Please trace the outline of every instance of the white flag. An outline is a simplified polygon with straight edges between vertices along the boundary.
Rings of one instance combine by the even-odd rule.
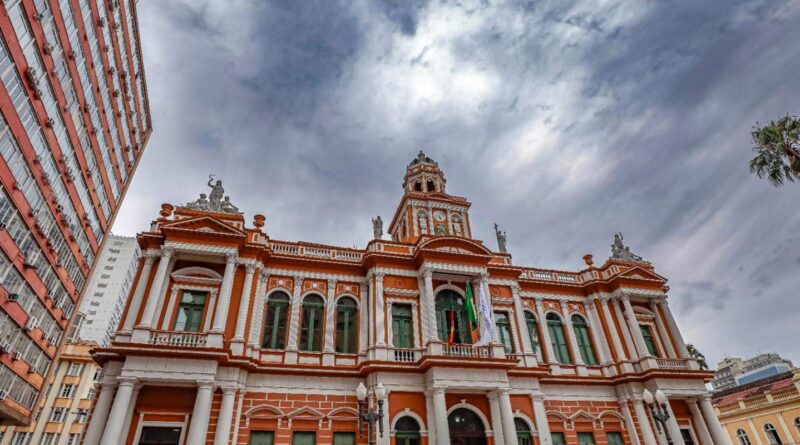
[[[493,318],[489,303],[488,296],[486,295],[483,283],[478,285],[478,311],[481,317],[480,328],[480,338],[473,346],[482,346],[490,344],[492,342],[493,332]]]

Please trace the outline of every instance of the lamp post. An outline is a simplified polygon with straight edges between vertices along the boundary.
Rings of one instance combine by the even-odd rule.
[[[377,411],[372,408],[367,398],[367,389],[361,381],[356,389],[356,395],[358,400],[359,412],[359,423],[358,427],[361,437],[363,437],[363,425],[366,421],[368,428],[368,444],[375,445],[374,430],[374,424],[377,423],[381,438],[383,436],[383,421],[384,413],[383,406],[386,395],[386,391],[382,384],[378,384],[375,389],[375,397],[377,401]]]
[[[649,390],[645,389],[643,393],[643,398],[645,403],[648,407],[660,434],[662,427],[668,444],[673,445],[673,441],[671,437],[667,426],[667,422],[670,418],[670,414],[667,408],[667,399],[664,393],[660,389],[656,391],[654,396]]]

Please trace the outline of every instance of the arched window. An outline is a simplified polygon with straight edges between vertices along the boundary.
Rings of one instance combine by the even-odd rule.
[[[396,421],[395,428],[395,438],[396,445],[420,445],[421,441],[420,430],[420,426],[416,420],[409,416],[403,416]]]
[[[784,445],[776,429],[773,425],[769,423],[764,425],[764,430],[769,441],[770,445]]]
[[[750,440],[745,430],[743,429],[738,429],[736,433],[740,445],[752,445]]]
[[[529,338],[534,353],[538,352],[539,344],[539,337],[537,320],[533,314],[529,312],[525,312],[525,320]]]
[[[309,295],[304,300],[302,304],[302,320],[300,336],[300,345],[299,347],[301,351],[314,351],[319,352],[322,348],[322,338],[324,319],[324,300],[319,295]]]
[[[435,184],[433,180],[429,179],[428,181],[427,179],[427,191],[430,192],[434,192],[435,190]]]
[[[274,292],[269,298],[266,309],[265,325],[262,344],[264,348],[275,349],[283,349],[285,345],[287,323],[290,300],[289,295],[284,292]]]
[[[422,184],[419,180],[415,182],[414,186],[414,190],[420,192],[422,191]]]
[[[514,418],[514,423],[518,441],[518,445],[533,445],[532,436],[531,430],[527,423],[523,419],[516,417],[518,418]]]
[[[642,334],[647,348],[649,353],[654,356],[658,357],[659,356],[654,337],[651,329],[649,325],[639,325]]]
[[[451,444],[470,445],[486,445],[485,429],[484,425],[480,417],[471,410],[464,408],[456,408],[448,417],[448,422]]]
[[[506,353],[514,353],[514,348],[508,315],[504,312],[495,312],[494,315],[496,327],[500,342],[504,347]]]
[[[564,329],[563,324],[559,316],[553,313],[549,313],[546,317],[548,329],[550,335],[555,357],[559,363],[566,364],[571,364],[571,362]]]
[[[453,343],[458,344],[471,344],[472,341],[468,324],[469,323],[464,305],[463,297],[457,293],[451,290],[443,290],[437,294],[435,301],[438,337],[443,343],[448,343],[452,327]]]
[[[577,314],[572,316],[573,327],[576,339],[582,360],[588,365],[596,365],[597,363],[596,357],[589,334],[589,328],[584,318]]]
[[[335,342],[336,352],[347,353],[353,353],[357,352],[358,329],[358,308],[356,302],[350,298],[341,298],[338,302],[336,308],[336,333]]]

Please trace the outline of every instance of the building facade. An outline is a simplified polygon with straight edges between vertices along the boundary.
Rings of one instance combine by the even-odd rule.
[[[741,358],[726,358],[718,363],[714,378],[711,383],[715,390],[726,390],[737,386],[755,382],[765,378],[771,377],[791,371],[794,368],[792,362],[783,358],[777,354],[773,353],[765,353],[743,361]]]
[[[222,183],[209,181],[212,193],[178,208],[166,203],[148,230],[138,235],[142,254],[134,285],[112,347],[95,350],[94,357],[103,367],[101,386],[84,445],[141,444],[292,444],[296,445],[368,443],[359,433],[357,387],[363,383],[372,395],[387,391],[377,442],[382,445],[513,445],[609,444],[664,445],[668,434],[677,443],[728,444],[704,386],[713,374],[700,370],[689,354],[667,303],[667,281],[616,236],[611,257],[598,268],[587,254],[585,269],[573,273],[513,265],[502,231],[497,230],[498,252],[473,237],[467,199],[446,193],[445,178],[437,163],[421,153],[407,166],[402,197],[384,240],[382,219],[374,219],[374,239],[363,250],[275,240],[264,230],[265,216],[255,215],[250,226],[225,195]],[[655,428],[643,399],[644,389],[665,393],[670,419],[663,428]]]
[[[81,304],[80,311],[85,315],[77,335],[80,340],[96,343],[101,346],[107,346],[116,329],[135,274],[139,253],[138,241],[133,237],[122,237],[111,234],[108,238],[98,258],[94,273],[88,283],[86,292]]]
[[[78,304],[95,259],[114,218],[151,131],[150,119],[133,1],[37,0],[8,0],[0,3],[0,285],[0,422],[29,423],[41,391],[64,338],[64,332]]]
[[[723,426],[734,444],[741,445],[788,445],[800,443],[800,369],[793,370],[765,378],[758,381],[736,386],[714,394],[713,403]]]
[[[58,364],[51,375],[44,394],[40,401],[41,405],[34,422],[27,426],[0,426],[0,445],[77,445],[87,424],[88,417],[95,391],[94,387],[99,375],[100,368],[91,358],[90,351],[97,344],[82,342],[66,344],[60,356]]]

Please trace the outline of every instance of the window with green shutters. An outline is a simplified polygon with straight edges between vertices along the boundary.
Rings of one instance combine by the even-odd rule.
[[[444,343],[448,343],[450,331],[451,321],[455,322],[455,328],[454,343],[459,344],[471,344],[472,340],[468,326],[468,321],[463,298],[456,292],[449,290],[445,290],[438,293],[435,302],[437,325],[437,331],[439,339]]]
[[[555,445],[566,445],[566,443],[564,433],[556,432],[551,432],[551,436],[552,444]]]
[[[293,433],[292,440],[292,445],[315,445],[316,437],[316,432],[299,432],[297,431]]]
[[[555,313],[549,313],[546,317],[547,323],[556,360],[560,363],[565,364],[571,364],[571,360],[566,340],[563,324],[560,318]]]
[[[533,445],[532,435],[531,430],[527,423],[523,420],[519,418],[514,418],[514,422],[518,443],[517,445]]]
[[[497,328],[499,340],[503,346],[506,353],[514,353],[514,348],[511,333],[509,320],[507,314],[504,312],[495,312],[494,315],[496,328]]]
[[[539,348],[539,337],[537,320],[533,314],[529,312],[525,312],[525,320],[528,333],[532,348],[534,353],[538,352]]]
[[[414,346],[413,325],[413,317],[411,305],[403,304],[392,304],[392,327],[393,345],[397,348],[411,348]]]
[[[251,431],[250,434],[248,445],[274,445],[274,432],[270,431]]]
[[[578,441],[578,445],[595,445],[595,441],[593,433],[589,432],[579,432],[577,433]]]
[[[396,445],[420,445],[421,441],[420,427],[418,422],[409,416],[403,416],[396,421],[395,426],[395,441]]]
[[[655,341],[651,331],[650,326],[646,325],[639,325],[642,334],[647,348],[650,354],[657,357],[659,356]]]
[[[201,328],[201,324],[208,294],[207,292],[191,291],[185,290],[181,292],[181,299],[178,310],[178,313],[173,326],[173,330],[178,331],[195,332],[199,332]]]
[[[302,305],[302,319],[300,337],[300,350],[310,352],[318,352],[322,350],[323,331],[324,319],[324,301],[320,296],[314,295],[310,295],[305,298]]]
[[[356,440],[355,433],[349,432],[334,432],[333,437],[333,445],[356,445]]]
[[[287,323],[290,301],[288,294],[281,292],[275,292],[268,299],[265,321],[263,344],[263,348],[276,349],[283,349],[285,345],[287,327]]]
[[[608,445],[624,445],[622,433],[620,432],[609,432],[606,434]]]
[[[576,314],[572,316],[572,322],[575,335],[581,357],[585,364],[590,365],[596,365],[597,363],[596,357],[589,334],[589,328],[584,318]]]
[[[356,353],[358,340],[358,311],[357,304],[352,298],[341,298],[338,302],[336,308],[336,327],[335,344],[336,352],[345,353]]]

